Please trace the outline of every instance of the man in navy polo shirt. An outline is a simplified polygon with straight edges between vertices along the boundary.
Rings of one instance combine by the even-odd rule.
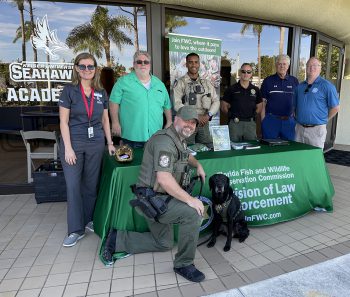
[[[329,120],[336,115],[339,109],[339,100],[337,92],[334,85],[320,76],[321,70],[321,63],[316,57],[311,57],[306,64],[306,69],[307,79],[296,88],[295,97],[296,130],[296,141],[316,146],[323,149],[327,132],[326,125]]]
[[[290,140],[295,140],[295,120],[293,114],[294,111],[293,100],[294,91],[298,84],[297,78],[287,74],[290,63],[290,59],[288,55],[278,55],[276,61],[276,74],[270,76],[264,79],[261,89],[262,96],[265,102],[265,108],[262,113],[262,130],[263,138],[268,139],[273,139],[280,138]]]

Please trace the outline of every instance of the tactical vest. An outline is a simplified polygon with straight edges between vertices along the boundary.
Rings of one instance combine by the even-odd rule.
[[[175,163],[174,163],[172,175],[181,187],[186,186],[189,182],[190,178],[189,171],[189,166],[188,162],[189,154],[186,149],[186,148],[180,140],[173,125],[168,128],[157,132],[151,138],[156,137],[159,135],[164,135],[168,136],[169,140],[174,144],[177,149],[177,156],[175,156]],[[159,192],[165,192],[160,186],[156,184],[156,173],[154,170],[152,161],[154,157],[159,157],[154,155],[152,159],[150,155],[149,162],[141,165],[140,173],[139,182],[147,186],[151,187],[154,191]],[[149,140],[152,141],[152,139]]]
[[[182,103],[186,105],[192,105],[189,102],[190,93],[194,93],[196,97],[197,100],[195,105],[199,114],[203,114],[209,110],[211,106],[212,102],[212,97],[215,95],[210,93],[210,85],[209,87],[210,82],[208,80],[199,78],[195,81],[192,81],[188,76],[184,76],[179,79],[179,81],[181,80],[185,87],[184,101],[186,101]],[[196,86],[198,86],[198,89],[203,89],[199,92],[201,93],[196,92]]]

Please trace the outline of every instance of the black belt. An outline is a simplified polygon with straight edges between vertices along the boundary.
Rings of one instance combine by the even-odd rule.
[[[235,117],[230,120],[232,120],[237,123],[241,121],[245,122],[249,122],[253,120],[255,120],[255,118],[253,117],[247,118]]]
[[[315,125],[311,124],[299,124],[305,128],[309,128],[317,126],[318,126],[320,125],[314,124]]]
[[[271,115],[281,120],[287,120],[292,116],[285,116],[275,115],[270,113],[267,115]]]

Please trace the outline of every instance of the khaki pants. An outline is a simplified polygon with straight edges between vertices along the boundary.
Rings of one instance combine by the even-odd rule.
[[[232,120],[230,120],[229,125],[230,140],[234,142],[238,142],[246,140],[255,140],[257,139],[256,132],[256,124],[254,120],[248,121],[250,122],[241,121],[237,123],[236,123]]]
[[[193,264],[194,259],[199,235],[199,230],[202,219],[195,209],[180,201],[173,197],[168,204],[168,211],[159,217],[159,223],[144,217],[147,221],[150,231],[142,233],[129,231],[118,230],[116,241],[116,251],[124,251],[133,254],[148,252],[152,252],[167,251],[173,247],[173,224],[179,224],[178,235],[178,250],[174,260],[174,267],[179,268]]]
[[[190,145],[194,145],[192,144],[199,143],[204,144],[210,148],[214,147],[213,146],[213,141],[209,131],[209,122],[204,126],[202,127],[198,126],[195,133],[193,133],[190,137],[186,139],[187,144]]]
[[[326,125],[318,125],[314,127],[304,127],[301,125],[297,123],[295,128],[296,134],[296,141],[299,142],[312,145],[320,148],[323,149],[326,138],[327,132]]]

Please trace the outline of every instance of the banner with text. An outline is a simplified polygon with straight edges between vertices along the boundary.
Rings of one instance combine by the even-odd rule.
[[[288,153],[288,158],[286,158],[286,153],[243,155],[235,158],[225,159],[206,159],[201,161],[207,176],[217,173],[222,173],[229,177],[231,186],[241,202],[246,219],[249,225],[267,225],[279,222],[287,221],[303,215],[316,208],[323,209],[328,212],[333,210],[332,198],[334,194],[334,189],[326,168],[321,150],[308,150],[304,151],[292,151]],[[207,197],[211,197],[211,193],[207,184],[203,190],[203,195]]]
[[[168,33],[169,41],[170,87],[172,89],[175,81],[187,73],[186,62],[186,55],[193,52],[198,54],[200,57],[200,65],[199,74],[202,79],[208,79],[214,86],[217,94],[220,95],[220,86],[221,78],[220,74],[221,58],[221,40],[185,35]],[[219,113],[211,120],[211,125],[219,125]]]

